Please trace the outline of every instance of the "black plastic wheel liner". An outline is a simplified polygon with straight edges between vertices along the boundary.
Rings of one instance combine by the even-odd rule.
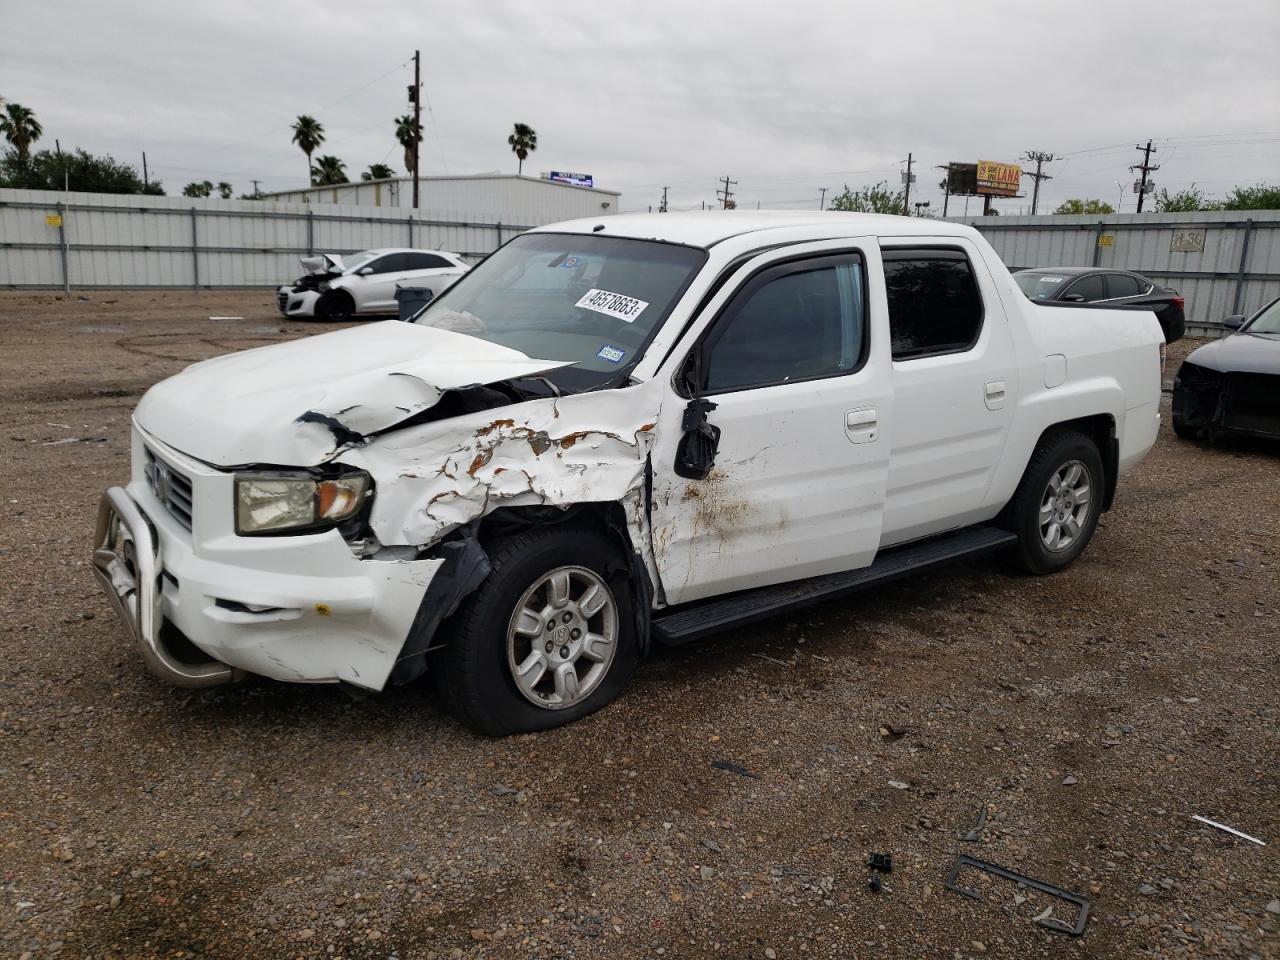
[[[492,570],[489,556],[471,531],[463,531],[452,539],[440,544],[432,553],[445,561],[427,587],[403,647],[387,680],[401,686],[416,679],[426,671],[426,655],[441,623],[455,612],[464,598],[479,587]]]

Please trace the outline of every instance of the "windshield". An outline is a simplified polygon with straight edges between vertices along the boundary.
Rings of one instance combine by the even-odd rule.
[[[1250,333],[1271,334],[1280,335],[1280,300],[1276,300],[1260,311],[1246,328]]]
[[[346,273],[350,273],[369,263],[379,255],[377,252],[368,251],[364,251],[347,256],[341,257],[341,269]]]
[[[413,322],[471,335],[539,359],[566,361],[574,365],[546,374],[561,389],[577,391],[603,386],[631,367],[707,257],[703,250],[661,242],[575,234],[529,233],[516,238],[478,265],[427,307]]]
[[[1014,273],[1013,278],[1024,294],[1031,300],[1051,300],[1071,278],[1060,274],[1055,274],[1050,271],[1033,271],[1029,270]]]

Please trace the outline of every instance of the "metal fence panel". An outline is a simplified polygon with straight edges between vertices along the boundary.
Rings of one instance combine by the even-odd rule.
[[[1185,299],[1188,324],[1197,332],[1215,332],[1223,317],[1233,313],[1251,313],[1280,293],[1280,211],[1211,211],[1180,214],[950,218],[979,228],[1009,268],[1091,266],[1132,270],[1179,291]],[[1174,244],[1177,235],[1186,243]]]
[[[293,204],[265,201],[228,201],[179,197],[155,197],[0,190],[0,288],[226,287],[272,286],[295,279],[302,271],[298,259],[312,252],[350,253],[362,249],[385,247],[438,248],[476,261],[533,224],[429,218],[401,208]]]

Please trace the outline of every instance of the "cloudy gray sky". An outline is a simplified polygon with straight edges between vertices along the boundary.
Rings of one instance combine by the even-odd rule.
[[[1013,4],[903,0],[868,2],[611,0],[595,3],[271,0],[207,0],[201,3],[0,0],[0,95],[33,108],[45,126],[45,145],[80,146],[139,164],[142,150],[170,194],[191,180],[230,180],[239,192],[297,187],[306,181],[305,158],[290,142],[289,124],[299,112],[317,115],[329,136],[321,151],[341,156],[353,174],[376,161],[404,169],[391,120],[404,109],[414,47],[421,48],[427,97],[423,174],[516,170],[506,139],[515,120],[535,126],[540,144],[525,170],[566,169],[594,174],[599,185],[621,190],[625,209],[644,209],[668,186],[673,210],[715,200],[716,177],[731,175],[742,207],[817,208],[820,186],[834,191],[898,177],[909,150],[920,165],[919,196],[941,206],[936,164],[983,159],[1016,161],[1028,148],[1060,154],[1042,194],[1042,210],[1066,197],[1095,196],[1132,211],[1133,143],[1156,139],[1159,184],[1225,193],[1234,184],[1280,180],[1280,3],[1275,0],[1079,0]],[[1009,199],[996,205],[1011,214],[1030,201]]]

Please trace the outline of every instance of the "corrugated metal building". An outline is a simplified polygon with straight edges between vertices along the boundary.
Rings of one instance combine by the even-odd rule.
[[[490,173],[464,176],[425,176],[420,179],[419,213],[428,219],[521,223],[535,225],[620,212],[620,194],[615,191],[573,185],[534,177]],[[388,179],[270,193],[266,199],[280,202],[412,208],[413,179],[407,176]]]

